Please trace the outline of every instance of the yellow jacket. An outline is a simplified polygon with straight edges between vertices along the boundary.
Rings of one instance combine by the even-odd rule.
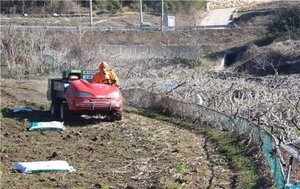
[[[114,72],[109,70],[110,69],[109,65],[105,62],[101,62],[101,64],[99,66],[99,72],[94,75],[92,79],[92,82],[95,83],[105,83],[112,82],[108,80],[116,80],[116,82],[112,84],[114,86],[119,84],[119,80],[117,76]]]

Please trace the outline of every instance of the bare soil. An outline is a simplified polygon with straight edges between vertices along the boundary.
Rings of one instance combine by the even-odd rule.
[[[218,152],[214,143],[207,137],[199,133],[184,129],[170,123],[156,120],[133,113],[129,107],[125,108],[122,120],[117,122],[108,122],[104,119],[93,117],[84,117],[72,122],[65,123],[67,129],[63,131],[50,130],[28,131],[30,122],[54,121],[49,112],[49,103],[46,98],[47,80],[39,81],[35,80],[20,82],[12,80],[6,80],[1,83],[1,105],[2,109],[1,120],[1,188],[114,188],[233,188],[236,183],[234,170],[230,169],[227,158]],[[13,167],[13,164],[20,162],[49,161],[47,160],[64,160],[76,169],[76,172],[69,173],[63,172],[45,172],[23,175]],[[15,113],[11,111],[26,107],[33,108],[34,112],[22,112]]]

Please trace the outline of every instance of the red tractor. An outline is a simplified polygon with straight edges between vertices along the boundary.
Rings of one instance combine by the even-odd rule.
[[[53,116],[61,117],[59,118],[64,121],[73,120],[75,116],[80,115],[98,115],[105,116],[112,121],[117,120],[121,120],[122,116],[123,98],[120,89],[117,87],[111,85],[116,81],[112,80],[108,80],[108,84],[96,83],[90,83],[92,76],[98,71],[80,70],[68,70],[63,72],[63,78],[49,79],[48,84],[47,98],[51,101],[51,107],[50,111]]]

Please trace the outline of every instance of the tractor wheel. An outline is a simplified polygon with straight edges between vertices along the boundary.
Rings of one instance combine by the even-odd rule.
[[[113,110],[110,114],[109,116],[108,116],[111,121],[120,120],[122,119],[122,111]]]
[[[75,115],[75,113],[73,111],[69,110],[68,105],[67,103],[62,103],[60,107],[60,117],[62,121],[68,121],[74,119]]]
[[[51,102],[50,112],[52,116],[57,117],[59,117],[60,113],[60,108],[61,102],[57,100],[55,100]]]

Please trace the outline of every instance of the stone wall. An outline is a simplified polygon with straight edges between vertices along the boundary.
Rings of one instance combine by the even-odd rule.
[[[262,2],[272,1],[270,0],[206,0],[208,1],[208,5],[207,5],[208,10],[210,9],[223,8],[236,7],[245,6]]]

